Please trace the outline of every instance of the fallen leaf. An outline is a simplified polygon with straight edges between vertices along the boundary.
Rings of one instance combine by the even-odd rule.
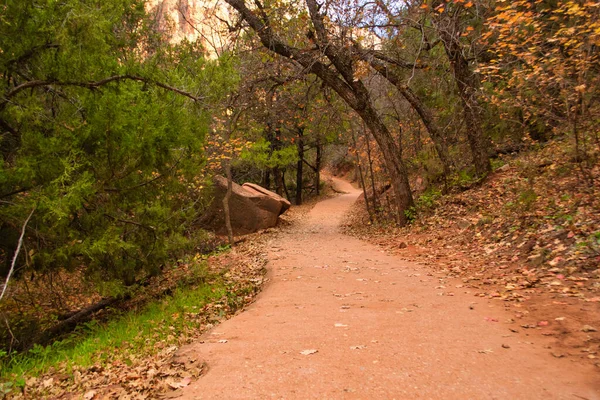
[[[168,384],[171,388],[175,390],[188,386],[191,382],[191,378],[188,377],[178,382],[169,382]]]
[[[309,355],[314,354],[318,352],[318,350],[314,349],[306,349],[308,350],[304,350],[300,352],[300,354],[305,355]]]
[[[91,390],[87,392],[86,392],[83,397],[86,400],[92,400],[95,396],[97,392],[96,390]]]

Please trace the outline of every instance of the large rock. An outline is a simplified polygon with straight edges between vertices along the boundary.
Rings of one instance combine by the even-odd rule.
[[[281,209],[279,215],[283,214],[286,211],[291,207],[291,203],[283,197],[256,184],[250,183],[245,183],[241,186],[245,189],[252,192],[268,196],[280,202],[281,204]]]
[[[232,193],[229,204],[232,229],[235,235],[244,235],[275,226],[279,215],[289,208],[289,202],[277,195],[257,185],[247,186],[240,186],[234,182],[232,186]],[[223,200],[227,191],[227,179],[221,176],[215,176],[213,187],[213,200],[211,205],[199,221],[202,226],[213,229],[217,232],[222,234],[226,233],[223,205]],[[285,202],[287,205],[283,211]]]

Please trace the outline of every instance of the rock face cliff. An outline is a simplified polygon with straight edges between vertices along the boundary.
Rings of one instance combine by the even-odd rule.
[[[174,43],[185,39],[192,41],[200,40],[211,57],[218,56],[228,44],[228,34],[222,20],[229,20],[229,14],[223,2],[216,0],[147,0],[147,9],[155,15],[158,29],[169,35]]]

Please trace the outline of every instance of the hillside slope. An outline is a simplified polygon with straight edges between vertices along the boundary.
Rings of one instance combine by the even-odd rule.
[[[458,279],[445,287],[447,296],[456,291],[466,291],[478,297],[496,299],[514,312],[514,330],[528,334],[540,334],[556,338],[555,345],[550,351],[557,357],[567,356],[587,360],[600,367],[600,197],[600,166],[596,163],[580,164],[569,158],[561,142],[553,142],[540,149],[504,157],[502,165],[482,183],[444,196],[434,191],[426,192],[418,201],[418,218],[410,227],[402,228],[365,223],[368,219],[362,202],[357,203],[347,222],[346,232],[374,242],[409,259],[427,265],[448,277]]]

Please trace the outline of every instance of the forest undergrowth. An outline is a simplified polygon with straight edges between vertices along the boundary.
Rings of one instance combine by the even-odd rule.
[[[193,256],[186,260],[182,260],[146,287],[143,292],[118,307],[121,311],[105,316],[99,315],[91,322],[83,324],[72,333],[47,346],[37,345],[27,352],[13,354],[3,359],[0,383],[0,398],[131,398],[158,398],[188,384],[202,373],[205,367],[201,361],[179,356],[178,349],[183,345],[198,339],[204,332],[224,319],[229,319],[254,299],[264,281],[266,259],[263,250],[264,243],[276,231],[250,235],[233,250],[224,249],[207,256]]]
[[[555,339],[548,350],[556,357],[571,357],[575,360],[585,360],[600,368],[600,241],[600,165],[596,162],[584,167],[572,157],[563,142],[558,140],[515,154],[503,156],[495,162],[496,169],[483,181],[461,189],[454,188],[445,196],[437,188],[430,188],[417,199],[417,218],[411,225],[402,228],[369,222],[362,197],[355,205],[345,224],[346,232],[374,243],[411,261],[428,266],[442,276],[440,286],[443,295],[450,296],[463,291],[476,297],[501,302],[512,314],[510,330],[528,335],[542,335]]]

